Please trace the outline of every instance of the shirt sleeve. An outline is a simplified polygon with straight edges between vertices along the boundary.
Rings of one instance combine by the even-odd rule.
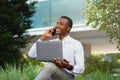
[[[28,56],[32,58],[33,58],[37,57],[36,46],[36,42],[35,42],[30,49],[28,53]],[[37,41],[42,41],[40,39]]]
[[[75,53],[74,58],[75,56],[75,62],[74,69],[71,71],[76,75],[77,75],[84,72],[84,50],[82,44],[80,44],[78,45],[77,43]]]

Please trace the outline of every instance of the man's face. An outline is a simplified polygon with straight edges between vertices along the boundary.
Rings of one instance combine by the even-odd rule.
[[[55,25],[56,29],[56,34],[61,35],[63,35],[68,34],[71,28],[68,24],[68,20],[64,18],[60,18],[57,22],[56,27]]]

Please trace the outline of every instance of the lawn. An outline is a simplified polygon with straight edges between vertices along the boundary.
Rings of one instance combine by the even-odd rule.
[[[34,65],[29,64],[26,68],[25,66],[22,70],[20,67],[16,68],[16,66],[11,66],[7,65],[7,68],[5,70],[1,69],[0,72],[0,80],[33,80],[38,73],[39,71],[42,67],[38,68],[40,69],[35,69],[39,66],[35,67],[34,66]],[[113,77],[109,72],[104,73],[99,70],[98,70],[96,71],[95,71],[91,73],[83,75],[81,75],[77,76],[75,80],[119,80],[120,78],[120,77],[118,78]]]
[[[83,74],[76,77],[75,80],[120,80],[120,76],[113,76],[113,74],[112,69],[115,68],[120,68],[120,63],[119,58],[120,60],[120,56],[115,56],[118,58],[112,58],[115,60],[111,60],[115,62],[106,62],[103,60],[103,56],[91,56],[91,58],[87,59],[85,63],[86,64],[85,71]],[[14,65],[10,65],[6,64],[6,68],[5,69],[1,68],[0,69],[0,80],[34,80],[34,79],[41,69],[42,69],[45,64],[46,63],[40,62],[38,62],[34,60],[29,59],[29,60],[23,62],[25,63],[20,63],[19,66]],[[120,74],[119,72],[118,74]]]

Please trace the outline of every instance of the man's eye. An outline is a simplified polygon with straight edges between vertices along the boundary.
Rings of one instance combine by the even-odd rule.
[[[60,23],[60,25],[64,25],[64,23]]]

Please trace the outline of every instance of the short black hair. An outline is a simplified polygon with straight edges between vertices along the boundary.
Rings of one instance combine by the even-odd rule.
[[[59,18],[64,18],[68,20],[68,24],[72,29],[73,23],[72,19],[66,16],[62,16]]]

